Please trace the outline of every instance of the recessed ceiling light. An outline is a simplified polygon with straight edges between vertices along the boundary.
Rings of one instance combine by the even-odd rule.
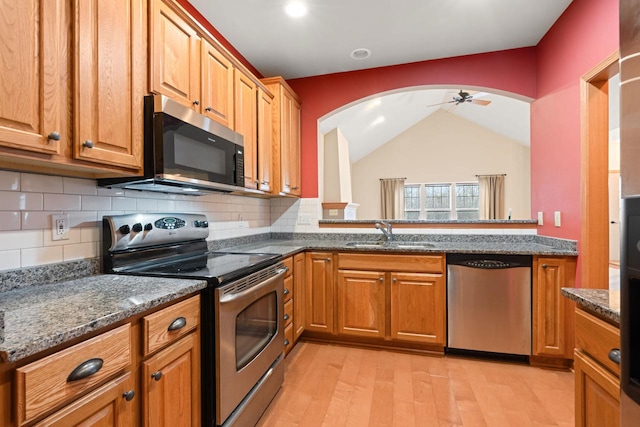
[[[357,48],[350,53],[351,58],[353,59],[360,60],[368,58],[371,54],[371,50],[364,48]]]
[[[305,15],[307,11],[307,7],[302,3],[298,1],[292,1],[285,6],[285,10],[288,15],[295,18],[304,16]]]

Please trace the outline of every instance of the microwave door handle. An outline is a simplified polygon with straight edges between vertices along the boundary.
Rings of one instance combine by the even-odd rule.
[[[273,282],[279,279],[288,271],[287,266],[278,270],[276,275],[254,286],[250,287],[246,289],[241,292],[227,295],[224,296],[219,299],[219,303],[222,304],[232,303],[246,296],[246,295],[261,291],[262,289],[267,288],[271,286]]]

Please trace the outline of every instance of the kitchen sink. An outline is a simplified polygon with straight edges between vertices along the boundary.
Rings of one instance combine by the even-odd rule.
[[[356,248],[386,248],[409,249],[415,249],[432,248],[435,246],[431,243],[423,242],[414,242],[392,241],[356,241],[352,242],[348,242],[347,245],[348,246]]]

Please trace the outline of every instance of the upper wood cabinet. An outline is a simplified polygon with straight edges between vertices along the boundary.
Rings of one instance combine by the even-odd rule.
[[[258,88],[257,111],[257,178],[258,189],[266,192],[270,192],[272,188],[272,125],[273,103],[273,96],[260,88]]]
[[[201,108],[204,115],[230,128],[234,128],[234,68],[231,62],[216,48],[204,39],[202,42],[202,96]]]
[[[572,306],[569,300],[561,296],[560,289],[564,287],[572,287],[575,282],[576,259],[572,257],[534,257],[533,264],[533,311],[532,315],[533,327],[533,355],[563,359],[573,359],[573,325]]]
[[[107,2],[95,0],[75,0],[74,5],[74,44],[75,48],[74,99],[74,157],[82,160],[137,169],[142,169],[143,129],[143,98],[145,93],[146,57],[146,0],[112,0]]]
[[[244,136],[244,165],[245,187],[250,188],[257,188],[259,183],[257,173],[257,87],[254,81],[239,70],[235,70],[235,130]]]
[[[280,76],[261,80],[270,92],[274,94],[273,111],[273,172],[274,194],[279,194],[295,196],[300,196],[301,192],[300,155],[300,103],[297,96],[286,82]]]
[[[0,5],[0,22],[2,29],[0,36],[0,74],[2,81],[0,90],[0,145],[39,153],[58,154],[61,150],[62,139],[67,138],[65,114],[63,101],[66,97],[65,67],[67,63],[65,55],[65,39],[64,0],[1,0]]]
[[[177,13],[163,0],[151,0],[150,35],[151,91],[169,96],[174,100],[194,109],[200,111],[201,95],[200,91],[201,73],[201,39],[194,27]]]

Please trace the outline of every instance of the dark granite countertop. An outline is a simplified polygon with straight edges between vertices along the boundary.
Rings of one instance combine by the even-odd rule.
[[[193,294],[206,287],[206,281],[141,277],[121,275],[95,275],[78,279],[50,284],[36,284],[0,292],[0,312],[4,313],[4,340],[0,339],[0,362],[14,362],[52,347],[189,294]]]
[[[227,251],[277,253],[286,257],[305,250],[340,251],[373,252],[386,253],[390,252],[415,254],[420,253],[473,253],[496,254],[544,255],[555,256],[578,256],[577,250],[573,249],[553,246],[532,241],[521,241],[517,240],[495,241],[450,241],[426,240],[430,247],[411,247],[386,244],[374,247],[359,247],[349,244],[354,241],[370,242],[371,240],[356,237],[352,240],[346,240],[342,238],[331,238],[326,236],[322,238],[310,238],[289,240],[285,239],[269,239],[252,243],[224,248]],[[406,240],[415,243],[421,240]],[[396,239],[395,243],[402,242]]]
[[[620,323],[620,293],[616,290],[611,291],[604,289],[561,288],[562,295],[574,301],[579,305],[588,309],[619,325]]]

